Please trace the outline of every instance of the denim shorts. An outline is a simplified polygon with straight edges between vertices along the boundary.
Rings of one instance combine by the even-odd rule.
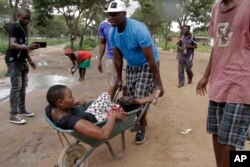
[[[250,105],[244,104],[223,103],[219,103],[211,101],[210,100],[208,110],[207,125],[207,129],[208,133],[213,134],[217,134],[218,136],[218,142],[222,144],[225,144],[233,146],[240,149],[244,148],[245,140],[247,139],[249,131],[250,121]]]

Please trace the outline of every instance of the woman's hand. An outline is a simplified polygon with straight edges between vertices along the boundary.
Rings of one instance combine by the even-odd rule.
[[[123,111],[121,107],[119,105],[115,104],[113,104],[113,106],[112,104],[108,113],[108,117],[111,118],[111,117],[115,117],[115,119],[119,120],[123,120],[127,118],[127,113]]]

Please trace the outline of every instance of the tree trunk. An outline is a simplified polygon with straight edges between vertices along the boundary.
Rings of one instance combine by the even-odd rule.
[[[71,48],[74,49],[74,41],[76,38],[76,36],[72,33],[70,36],[71,44]]]
[[[166,36],[165,41],[164,51],[165,50],[167,50],[167,45],[168,41]]]
[[[83,45],[84,36],[82,35],[80,35],[79,48],[80,49],[82,49]]]

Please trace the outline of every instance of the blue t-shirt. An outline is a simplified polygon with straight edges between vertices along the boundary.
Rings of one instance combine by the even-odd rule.
[[[113,51],[111,47],[110,48],[110,44],[108,38],[108,34],[111,27],[111,24],[106,20],[102,22],[101,22],[99,26],[98,32],[99,38],[103,38],[106,39],[106,57],[112,59],[113,59]]]
[[[137,21],[133,19],[127,18],[126,26],[124,31],[120,33],[118,31],[117,27],[112,27],[109,32],[109,38],[111,46],[111,48],[118,48],[124,58],[126,59],[129,66],[141,66],[147,64],[147,61],[143,53],[142,48],[146,48],[147,47],[152,46],[155,61],[159,61],[159,57],[157,49],[153,41],[149,31],[145,24],[141,22]]]

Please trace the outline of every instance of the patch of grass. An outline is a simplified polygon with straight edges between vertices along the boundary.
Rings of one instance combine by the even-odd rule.
[[[204,45],[200,44],[198,44],[197,49],[196,47],[195,52],[210,53],[211,51],[211,47],[209,46]],[[176,44],[174,44],[170,42],[168,42],[167,49],[167,50],[171,50],[176,51],[177,49],[177,48]],[[158,45],[157,46],[161,48],[164,48],[165,44],[164,42],[160,42],[156,44]]]
[[[29,39],[29,43],[31,44],[33,42],[47,42],[47,46],[50,46],[62,44],[67,42],[69,40],[63,39],[51,38],[47,38],[45,39]]]
[[[198,48],[194,50],[197,52],[208,53],[211,53],[212,48],[209,46],[207,46],[199,44],[197,47]]]
[[[7,41],[5,41],[1,39],[0,46],[0,52],[1,54],[5,54],[8,47],[8,45]]]
[[[8,75],[7,70],[1,70],[0,73],[0,78],[7,77]]]
[[[171,43],[173,42],[168,42],[166,50],[171,50],[176,51],[177,49],[177,48],[176,44]],[[163,50],[165,46],[165,42],[159,42],[155,44],[158,46],[156,47],[163,48]]]
[[[79,40],[75,40],[74,43],[74,48],[72,48],[74,51],[79,50],[84,50],[88,51],[93,50],[95,49],[98,43],[98,42],[93,39],[89,38],[88,38],[86,39],[85,39],[83,43],[83,47],[81,48],[79,48]],[[65,46],[65,48],[69,48],[71,47],[69,41]]]
[[[29,39],[29,44],[30,44],[35,41],[38,42],[47,42],[47,46],[50,46],[62,44],[67,42],[69,40],[63,39],[47,38],[45,39]],[[5,54],[8,47],[8,41],[3,39],[1,39],[0,46],[0,52],[1,54]]]

